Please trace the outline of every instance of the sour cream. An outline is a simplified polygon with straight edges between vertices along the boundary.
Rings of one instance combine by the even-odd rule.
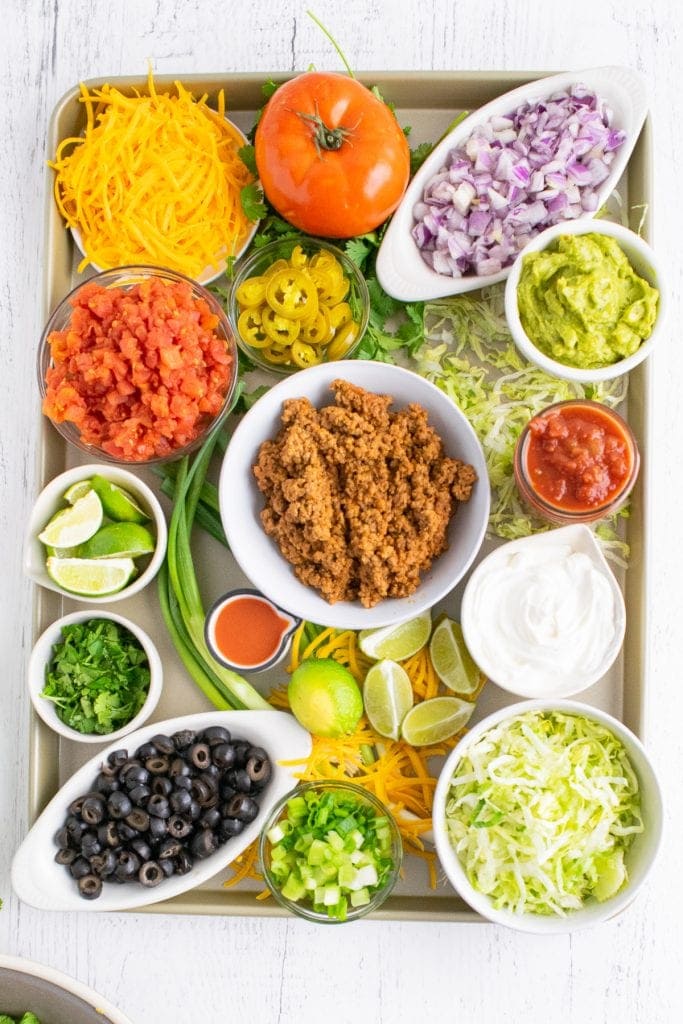
[[[624,637],[625,611],[622,593],[592,534],[586,526],[571,526],[503,545],[486,558],[472,574],[463,598],[462,625],[466,645],[481,670],[502,688],[525,697],[566,697],[579,692],[603,677],[616,658]]]

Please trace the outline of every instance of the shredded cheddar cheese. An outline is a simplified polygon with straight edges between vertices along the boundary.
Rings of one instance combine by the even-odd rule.
[[[312,750],[306,762],[280,762],[285,766],[295,769],[295,776],[302,781],[334,780],[355,782],[373,793],[390,808],[399,829],[406,852],[422,859],[426,864],[431,888],[437,888],[437,860],[435,851],[425,846],[424,835],[432,830],[431,809],[436,780],[429,762],[447,754],[457,742],[462,732],[437,745],[416,748],[402,740],[396,741],[379,736],[364,716],[353,734],[337,738],[312,737]],[[309,641],[306,636],[306,623],[302,623],[293,636],[291,654],[290,673],[304,660],[311,658],[333,658],[347,667],[361,685],[372,662],[358,648],[356,631],[327,628]],[[426,646],[402,663],[411,680],[416,700],[425,700],[447,692],[438,679]],[[233,869],[235,873],[224,885],[231,886],[245,878],[260,879],[255,844],[241,856]],[[270,692],[269,701],[276,708],[289,709],[286,687]]]
[[[174,93],[157,93],[151,73],[148,80],[149,95],[128,96],[107,84],[91,90],[81,84],[79,97],[85,108],[87,121],[84,135],[62,140],[50,165],[56,172],[54,191],[57,205],[68,226],[78,231],[84,255],[79,271],[91,263],[103,269],[139,263],[168,267],[196,279],[209,269],[219,271],[222,263],[241,249],[252,226],[242,210],[240,191],[254,179],[237,153],[244,141],[237,130],[225,117],[225,97],[220,90],[217,112],[208,107],[206,94],[197,100],[177,81]]]

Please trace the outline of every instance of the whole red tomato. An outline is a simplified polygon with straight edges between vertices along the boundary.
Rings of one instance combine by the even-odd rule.
[[[304,232],[325,237],[345,238],[369,232],[382,223],[396,208],[408,183],[410,167],[409,149],[404,133],[390,109],[357,80],[338,73],[307,72],[281,85],[267,103],[256,129],[255,153],[258,172],[266,197],[282,217]]]

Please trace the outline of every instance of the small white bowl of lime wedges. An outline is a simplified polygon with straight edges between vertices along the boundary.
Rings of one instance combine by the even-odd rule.
[[[24,548],[24,572],[37,584],[78,601],[101,604],[117,601],[139,592],[155,577],[163,562],[167,540],[167,528],[163,510],[152,490],[132,472],[104,464],[88,464],[70,469],[53,479],[38,496],[29,519]]]

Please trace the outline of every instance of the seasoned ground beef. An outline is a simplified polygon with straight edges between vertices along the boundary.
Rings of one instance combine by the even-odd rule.
[[[341,379],[331,383],[336,403],[317,410],[306,398],[292,399],[283,403],[282,426],[276,438],[262,443],[253,472],[266,503],[260,517],[267,534],[273,537],[303,583],[316,587],[328,602],[359,599],[366,608],[388,597],[405,598],[419,587],[420,576],[447,547],[447,528],[459,502],[468,501],[476,478],[474,467],[445,455],[441,439],[429,425],[425,409],[414,403],[396,413],[390,411],[392,397],[370,393]]]

